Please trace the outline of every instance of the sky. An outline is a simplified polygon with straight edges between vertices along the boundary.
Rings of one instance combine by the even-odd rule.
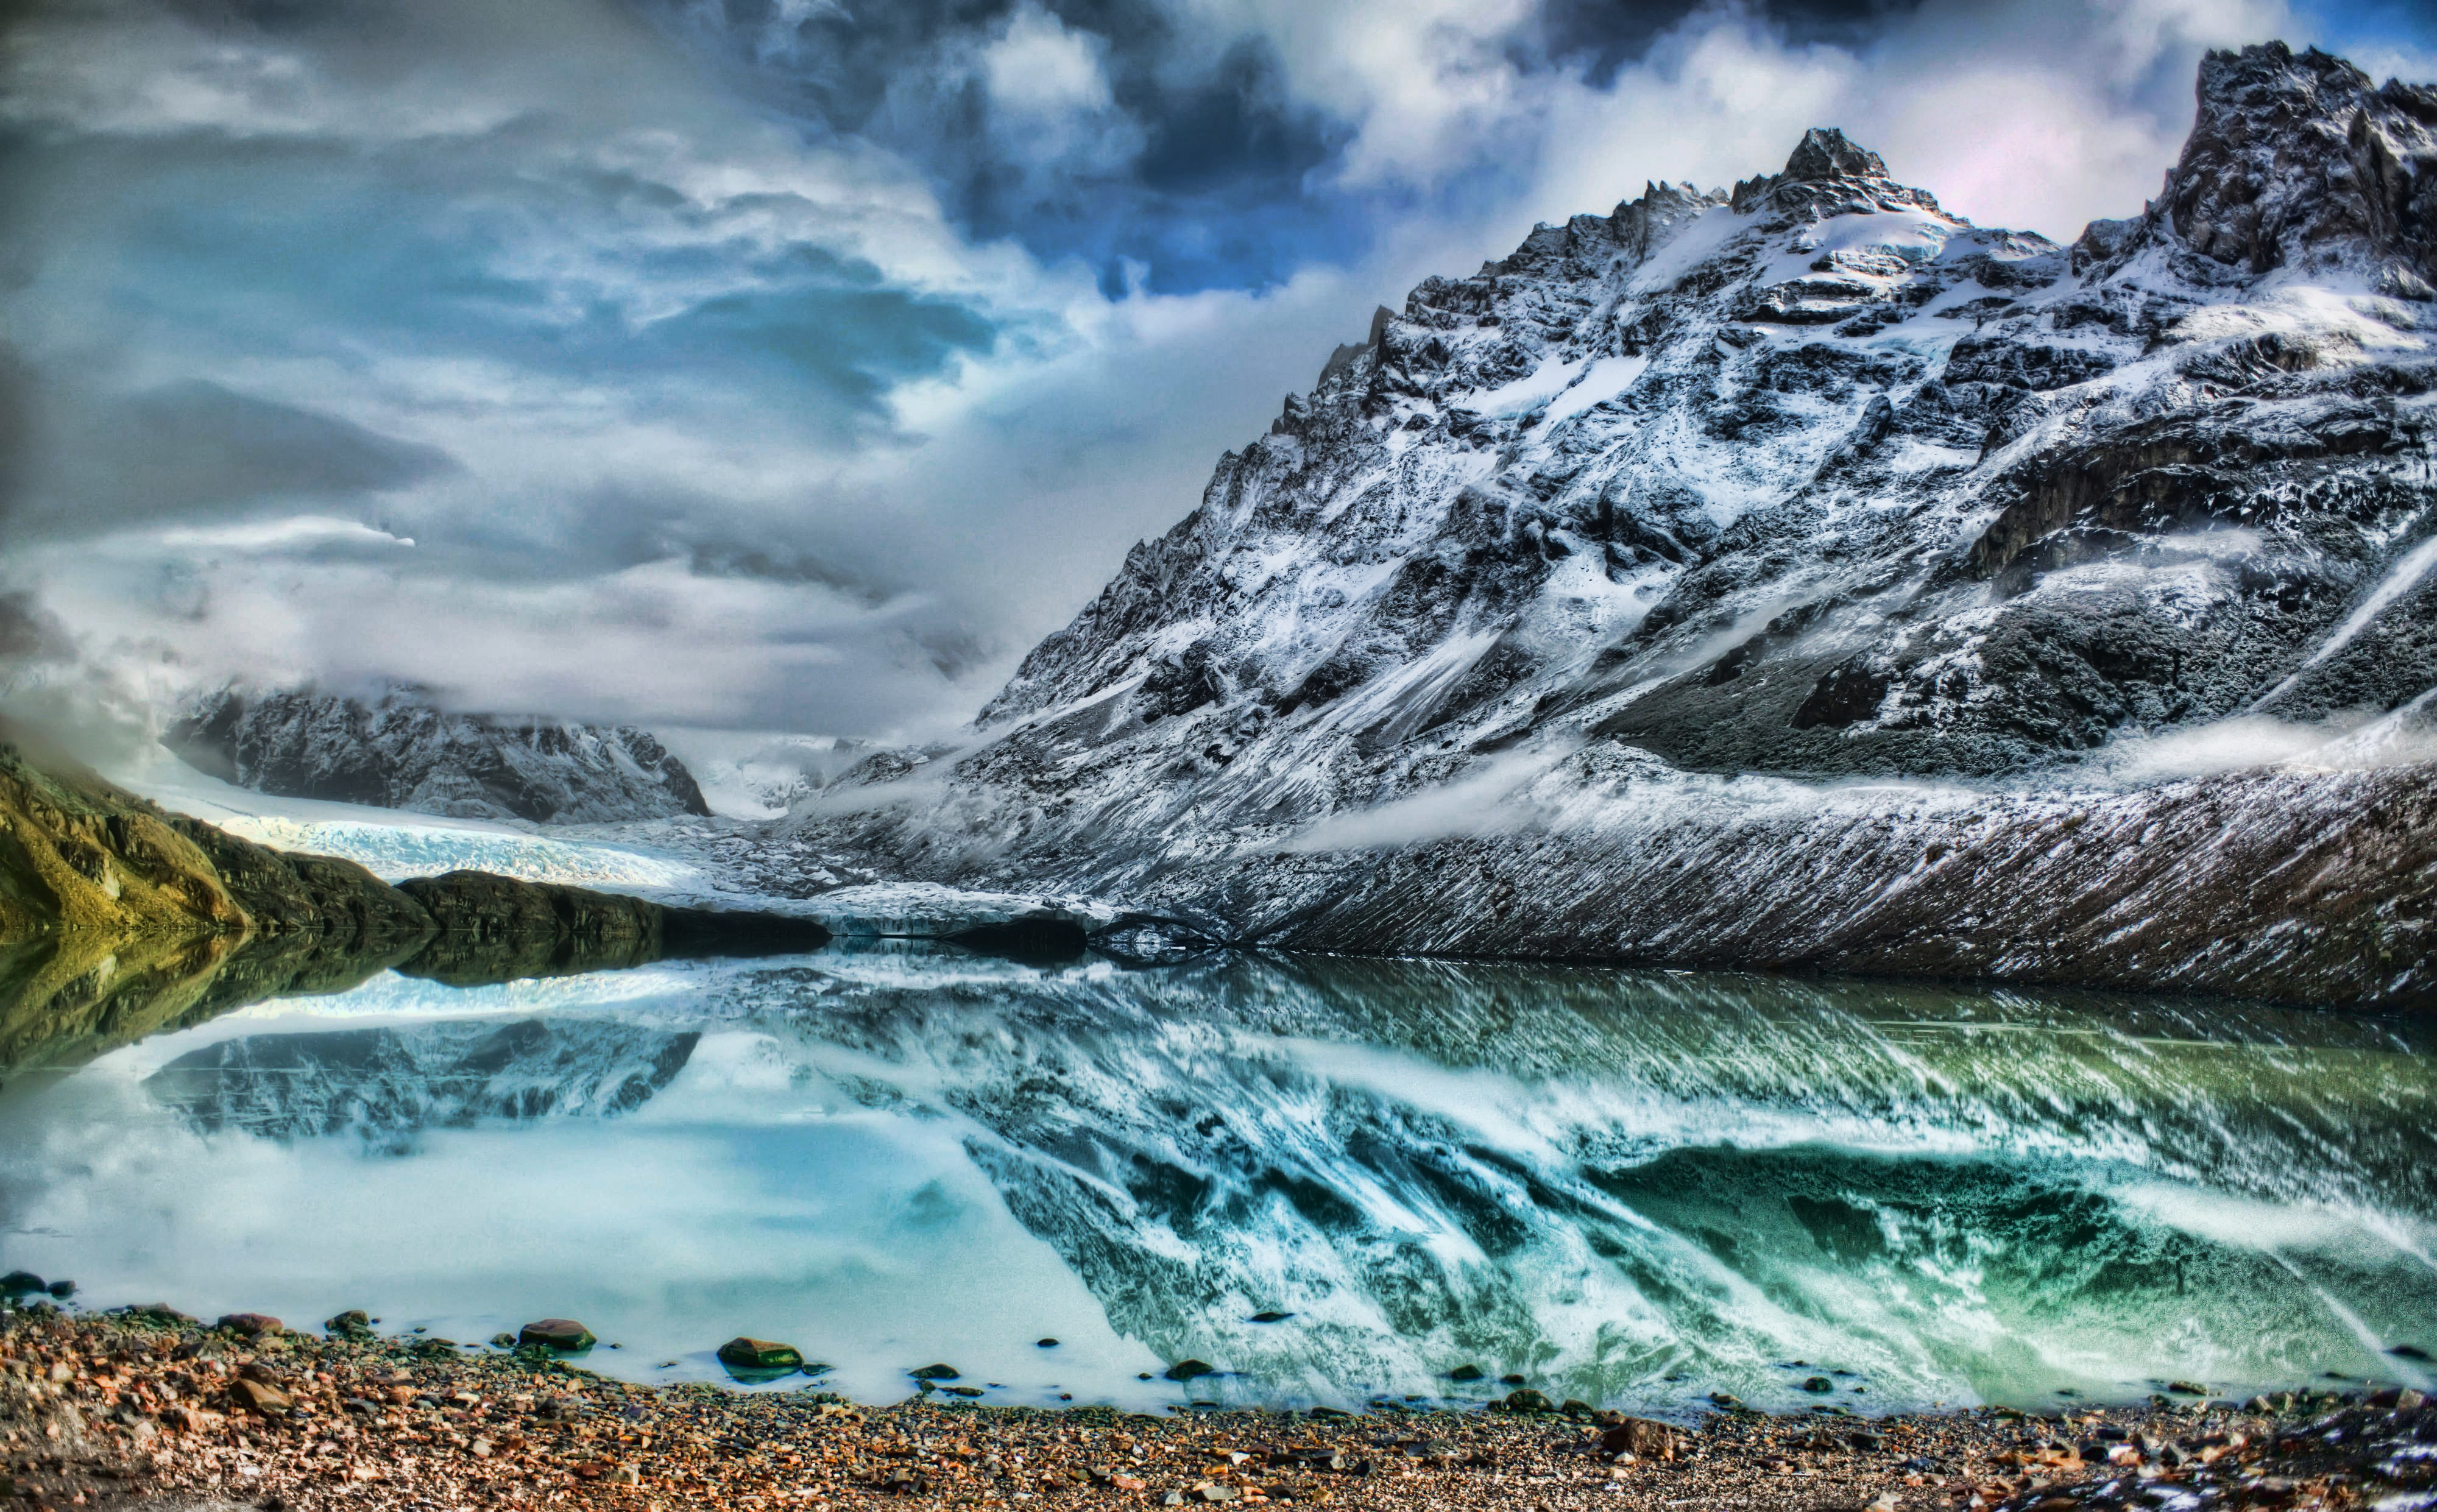
[[[417,683],[452,707],[692,729],[924,740],[969,719],[1031,644],[1075,614],[1137,541],[1190,511],[1219,452],[1258,438],[1288,395],[1424,275],[1468,273],[1544,221],[1607,211],[1655,179],[1715,185],[1779,168],[1807,126],[1838,125],[1962,216],[2069,240],[2093,217],[2136,214],[2178,152],[2202,52],[2277,37],[2342,53],[2377,76],[2437,80],[2437,26],[2415,4],[2218,0],[12,0],[0,18],[0,675],[23,710],[141,726],[203,687]]]

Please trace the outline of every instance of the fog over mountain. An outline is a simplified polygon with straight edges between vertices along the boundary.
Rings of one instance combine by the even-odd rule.
[[[2071,242],[2090,220],[2137,212],[2193,124],[2190,81],[2204,50],[2278,38],[2339,50],[2376,77],[2437,78],[2428,23],[2409,8],[2117,0],[2069,5],[1357,3],[635,4],[43,0],[9,11],[0,77],[0,679],[19,714],[144,736],[229,679],[349,691],[414,683],[452,709],[606,724],[910,741],[969,719],[1031,648],[1198,499],[1212,459],[1257,432],[1330,353],[1423,278],[1505,255],[1534,223],[1615,205],[1651,181],[1715,187],[1775,167],[1808,127],[1833,123],[1957,217]]]

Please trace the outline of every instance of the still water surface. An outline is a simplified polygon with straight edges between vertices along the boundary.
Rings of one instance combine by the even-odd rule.
[[[710,1349],[740,1331],[796,1343],[851,1396],[893,1400],[914,1367],[945,1361],[994,1400],[1359,1402],[1380,1395],[1478,1401],[1513,1372],[1551,1395],[1665,1410],[1719,1390],[1771,1407],[1819,1401],[1802,1383],[1825,1375],[1850,1408],[2141,1394],[2175,1379],[2237,1390],[2335,1373],[2416,1380],[2427,1368],[2390,1347],[2437,1345],[2437,1034],[2407,1024],[2232,1008],[1756,978],[1485,965],[1242,958],[1137,972],[1096,961],[1050,970],[913,946],[687,965],[461,991],[385,975],[347,994],[263,1004],[0,1090],[0,1265],[76,1277],[91,1306],[159,1300],[205,1316],[244,1308],[310,1324],[347,1306],[466,1342],[546,1314],[579,1317],[604,1339],[589,1366],[643,1380],[719,1377]],[[1185,1386],[1155,1378],[1188,1358],[1224,1372]]]

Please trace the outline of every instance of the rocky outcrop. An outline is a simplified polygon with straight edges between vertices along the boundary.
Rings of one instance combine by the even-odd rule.
[[[166,734],[164,743],[190,765],[238,785],[281,796],[370,804],[457,817],[565,823],[600,822],[710,813],[699,787],[681,762],[643,730],[447,712],[411,688],[394,688],[370,700],[307,690],[249,694],[233,688],[207,697]]]
[[[2378,290],[2417,301],[2437,296],[2437,89],[2389,81],[2382,89],[2353,64],[2312,48],[2297,56],[2280,43],[2212,55],[2202,63],[2196,127],[2161,194],[2135,222],[2106,222],[2076,248],[2077,259],[2116,269],[2154,247],[2185,277],[2200,283],[2256,277],[2285,267],[2314,273],[2365,272]]]
[[[0,1064],[85,1055],[246,1002],[286,993],[342,991],[419,950],[434,930],[418,905],[357,865],[333,858],[285,855],[165,811],[58,757],[32,760],[19,739],[0,730]]]
[[[675,956],[772,954],[818,948],[829,933],[812,920],[667,906],[648,901],[466,871],[393,888],[352,861],[272,851],[158,807],[53,754],[33,758],[18,737],[0,730],[0,1066],[77,1059],[272,996],[340,992],[393,968],[458,985],[638,965]]]
[[[460,870],[433,878],[408,879],[397,889],[422,906],[437,928],[428,947],[395,968],[404,974],[461,986],[633,967],[671,958],[768,955],[817,949],[831,938],[825,926],[809,919],[675,907],[626,896]]]
[[[1780,171],[1719,191],[1656,185],[1612,213],[1543,227],[1471,277],[1429,279],[1246,448],[1222,457],[1198,509],[1133,553],[1094,603],[1033,651],[922,796],[804,816],[799,830],[920,877],[965,886],[1086,891],[1224,919],[1239,937],[1347,949],[1544,954],[2177,985],[2355,1003],[2425,1002],[2427,873],[2390,826],[2425,823],[2400,778],[2299,769],[2114,797],[2075,768],[2122,744],[2265,712],[2325,733],[2400,713],[2437,687],[2437,302],[2429,299],[2437,95],[2273,45],[2213,55],[2200,76],[2198,127],[2163,196],[2139,218],[2095,224],[2073,247],[1968,224],[1836,131],[1810,132]],[[2003,907],[1914,884],[1924,857],[2044,833],[2058,812],[2088,810],[2116,850],[2005,873]],[[2181,895],[2148,890],[2144,810],[2215,817],[2241,843],[2180,842]],[[1979,816],[1953,835],[1912,827],[1922,781]],[[2274,942],[2207,951],[2208,902]],[[2127,937],[2080,931],[2146,897],[2163,912]],[[2314,857],[2310,877],[2273,858],[2289,843]]]

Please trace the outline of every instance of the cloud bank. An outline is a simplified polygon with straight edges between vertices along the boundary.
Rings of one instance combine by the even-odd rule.
[[[1510,250],[1534,221],[1607,209],[1652,178],[1718,184],[1778,167],[1806,126],[1838,124],[1972,220],[2071,237],[2088,218],[2136,211],[2181,144],[2200,52],[2275,36],[2323,43],[2382,69],[2437,78],[2424,24],[2403,9],[2297,10],[2278,0],[1592,5],[1589,0],[51,0],[17,10],[0,46],[0,585],[46,649],[140,705],[222,679],[423,682],[462,706],[666,725],[906,739],[962,720],[1031,642],[1073,613],[1134,541],[1188,511],[1218,451],[1251,438],[1380,301]]]

